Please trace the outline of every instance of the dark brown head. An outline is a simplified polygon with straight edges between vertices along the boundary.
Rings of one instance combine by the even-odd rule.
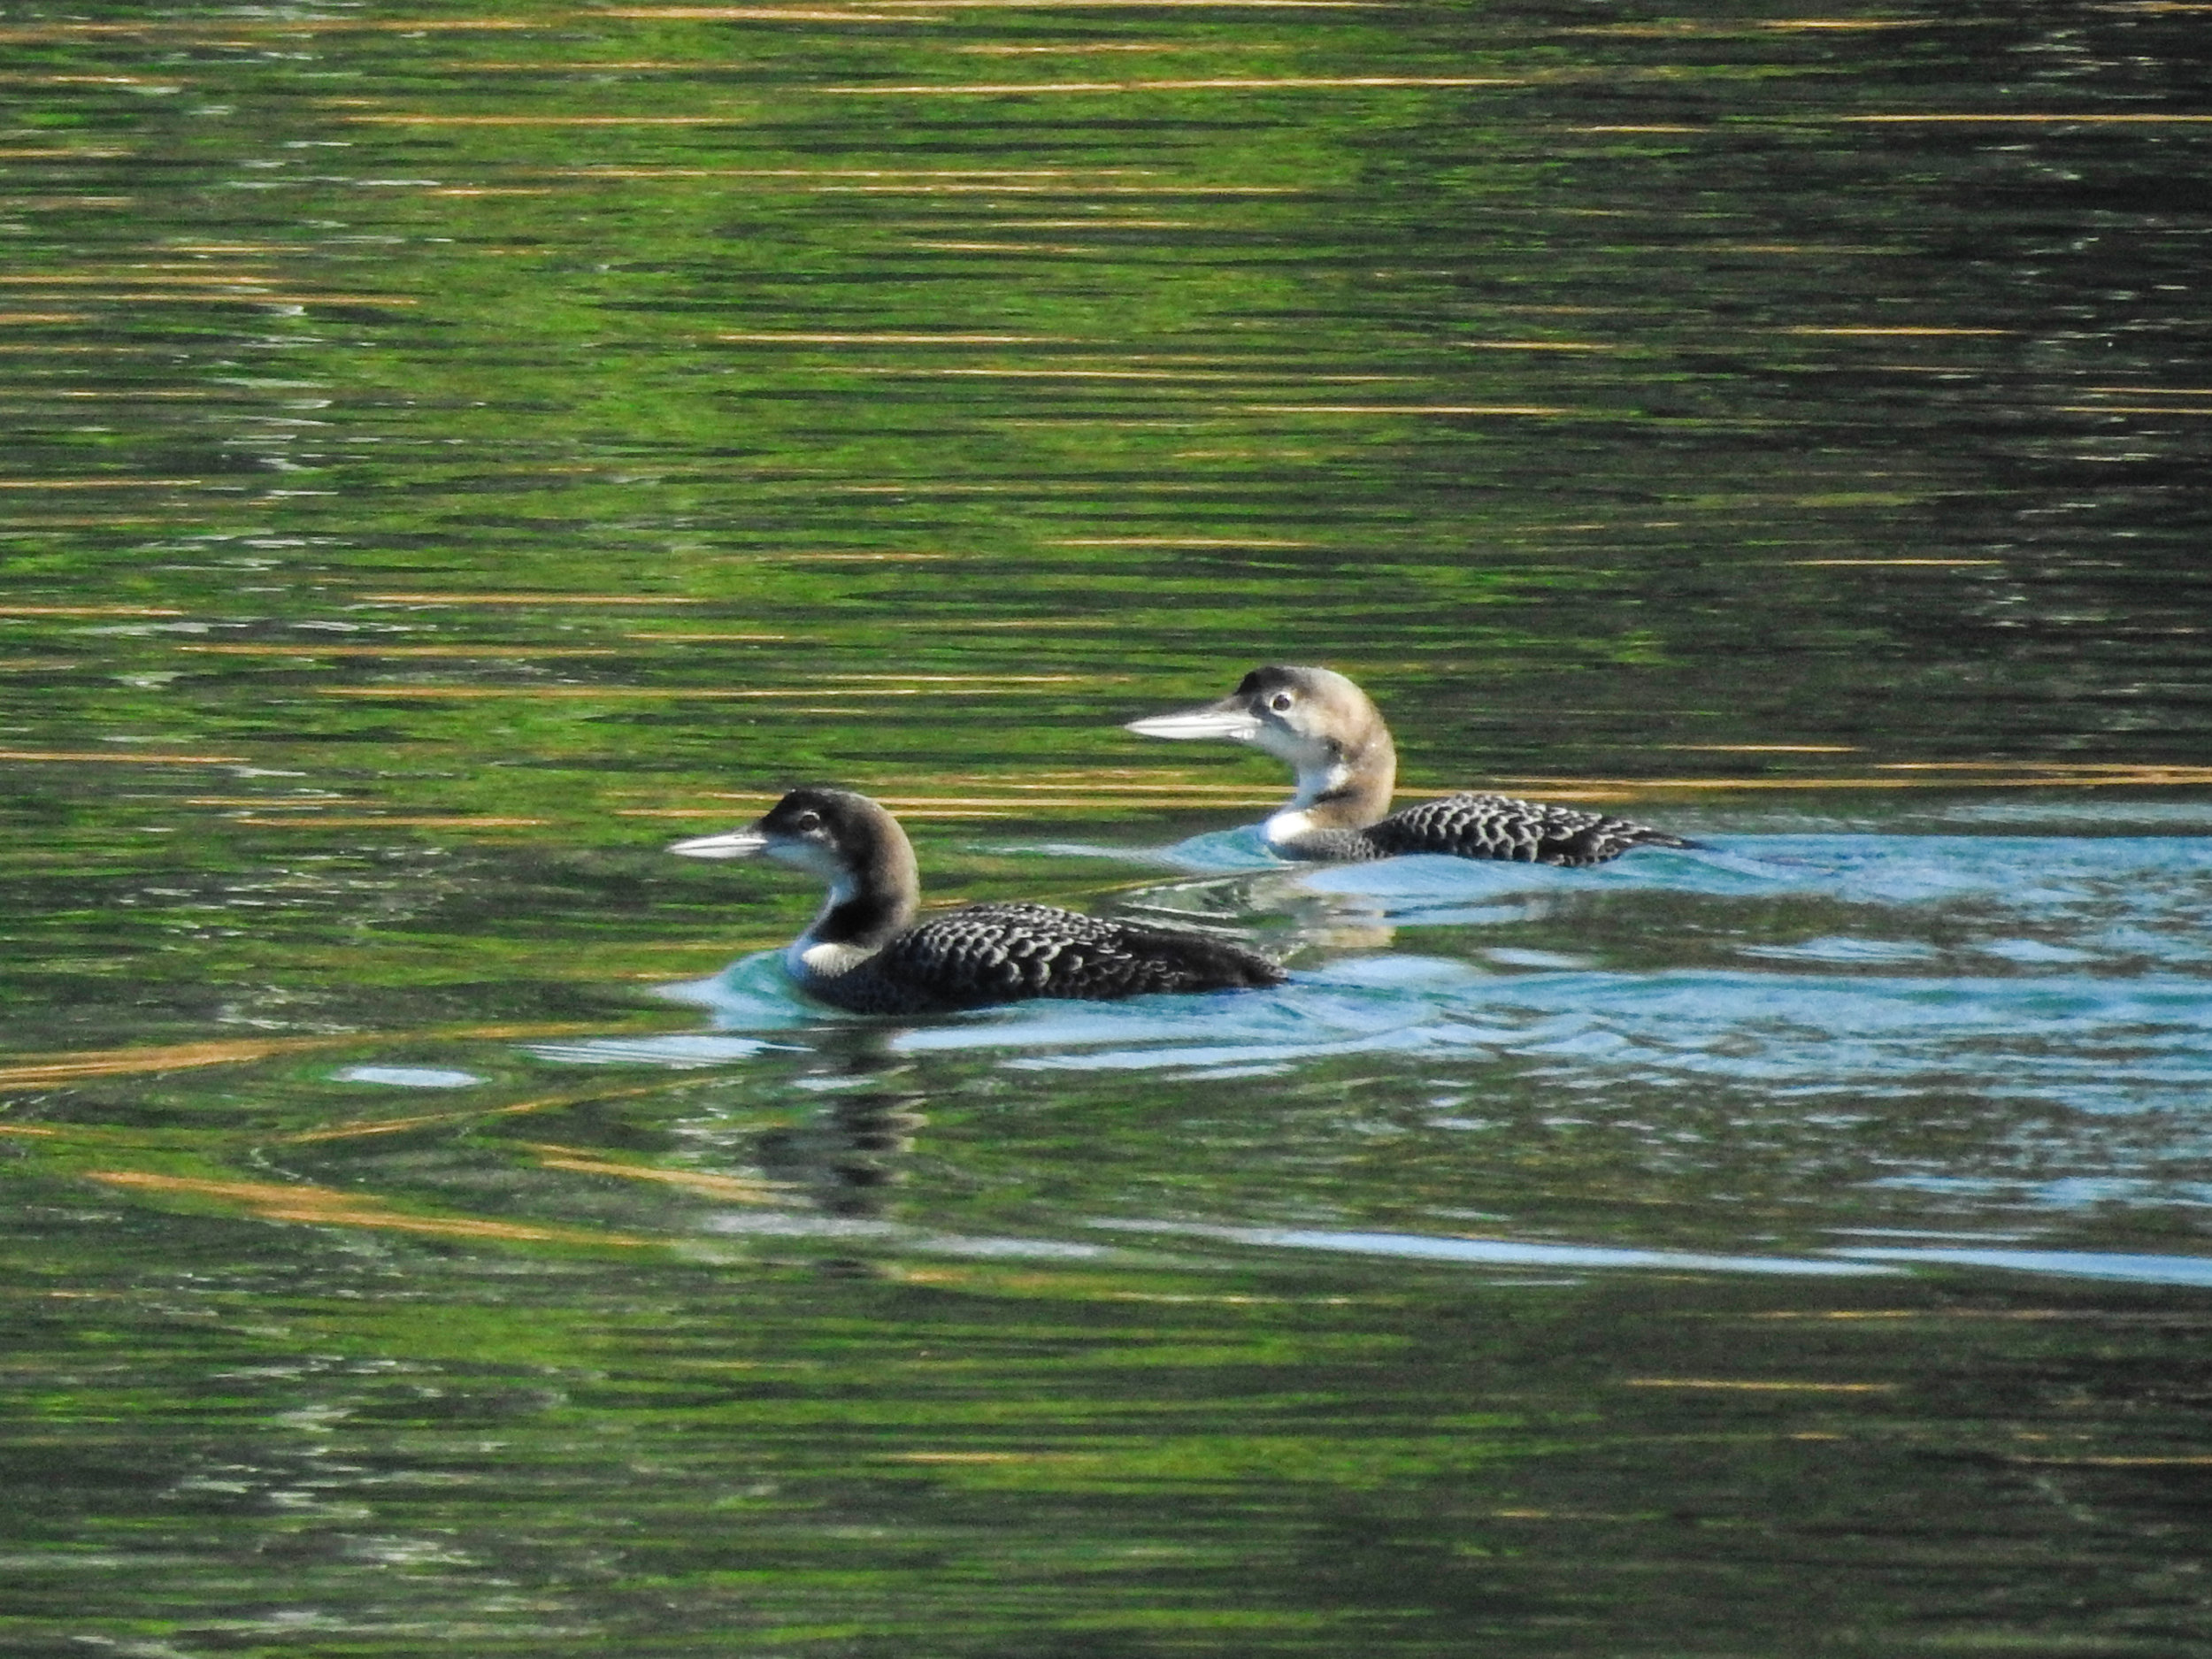
[[[810,786],[792,789],[749,827],[678,842],[667,850],[684,856],[714,859],[762,856],[818,876],[829,886],[829,902],[810,934],[821,940],[885,939],[910,924],[919,906],[919,875],[911,844],[893,816],[877,803],[855,792]]]

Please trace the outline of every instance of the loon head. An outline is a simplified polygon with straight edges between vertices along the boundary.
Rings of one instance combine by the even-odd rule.
[[[876,948],[912,921],[919,904],[918,870],[911,844],[894,817],[877,803],[853,792],[816,787],[792,789],[755,823],[744,828],[673,843],[667,850],[682,856],[711,859],[764,857],[817,876],[829,886],[829,900],[801,942]]]
[[[1145,735],[1175,739],[1222,738],[1257,748],[1291,764],[1297,773],[1297,792],[1287,811],[1300,820],[1291,825],[1281,813],[1270,821],[1270,839],[1279,840],[1311,828],[1364,826],[1385,815],[1394,784],[1395,756],[1388,731],[1374,704],[1351,680],[1324,667],[1270,665],[1252,670],[1228,697],[1203,708],[1130,721],[1125,729]]]

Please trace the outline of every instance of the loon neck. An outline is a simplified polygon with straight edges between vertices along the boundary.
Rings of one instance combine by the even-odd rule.
[[[871,958],[912,923],[919,909],[918,879],[911,850],[902,835],[877,845],[861,865],[839,870],[832,879],[826,902],[806,930],[786,952],[795,971],[825,977],[847,972]]]
[[[1394,784],[1395,757],[1390,738],[1379,724],[1356,748],[1332,740],[1325,755],[1299,765],[1294,798],[1267,820],[1263,830],[1270,843],[1281,844],[1318,833],[1360,830],[1379,820],[1387,814]]]

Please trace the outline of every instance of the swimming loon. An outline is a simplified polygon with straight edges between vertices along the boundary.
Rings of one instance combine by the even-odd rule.
[[[908,837],[888,810],[859,794],[823,787],[795,788],[749,828],[679,841],[669,852],[715,860],[763,856],[822,878],[830,885],[827,902],[807,929],[785,952],[786,967],[803,989],[828,1002],[857,1012],[898,1014],[956,1010],[1035,998],[1110,1000],[1156,992],[1193,992],[1278,985],[1288,977],[1280,966],[1251,950],[1196,933],[1118,922],[1028,902],[977,904],[913,926],[919,905],[918,868]]]
[[[1248,672],[1233,695],[1205,708],[1133,720],[1125,729],[1144,735],[1174,739],[1222,738],[1258,747],[1296,768],[1296,794],[1263,825],[1270,849],[1288,859],[1367,860],[1421,852],[1577,866],[1604,863],[1637,846],[1684,848],[1695,844],[1650,826],[1585,810],[1488,794],[1461,794],[1414,805],[1387,817],[1397,764],[1389,733],[1372,701],[1348,677],[1319,667],[1264,666]]]

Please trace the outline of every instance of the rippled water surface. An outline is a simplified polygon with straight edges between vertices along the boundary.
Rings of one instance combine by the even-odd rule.
[[[0,1651],[13,1654],[1529,1655],[2212,1654],[2205,1346],[2212,1318],[2212,773],[2207,757],[2208,144],[2200,7],[2127,3],[1909,11],[1306,4],[549,5],[10,6],[0,12]],[[1031,897],[1243,938],[1293,970],[1273,991],[866,1020],[796,996],[778,960],[819,898],[791,872],[664,856],[803,780],[866,789],[910,827],[933,899]],[[1360,679],[1391,716],[1406,797],[1478,785],[1624,810],[1697,841],[1584,872],[1432,859],[1287,866],[1252,828],[1287,785],[1264,757],[1123,733],[1267,661],[1325,662]]]

